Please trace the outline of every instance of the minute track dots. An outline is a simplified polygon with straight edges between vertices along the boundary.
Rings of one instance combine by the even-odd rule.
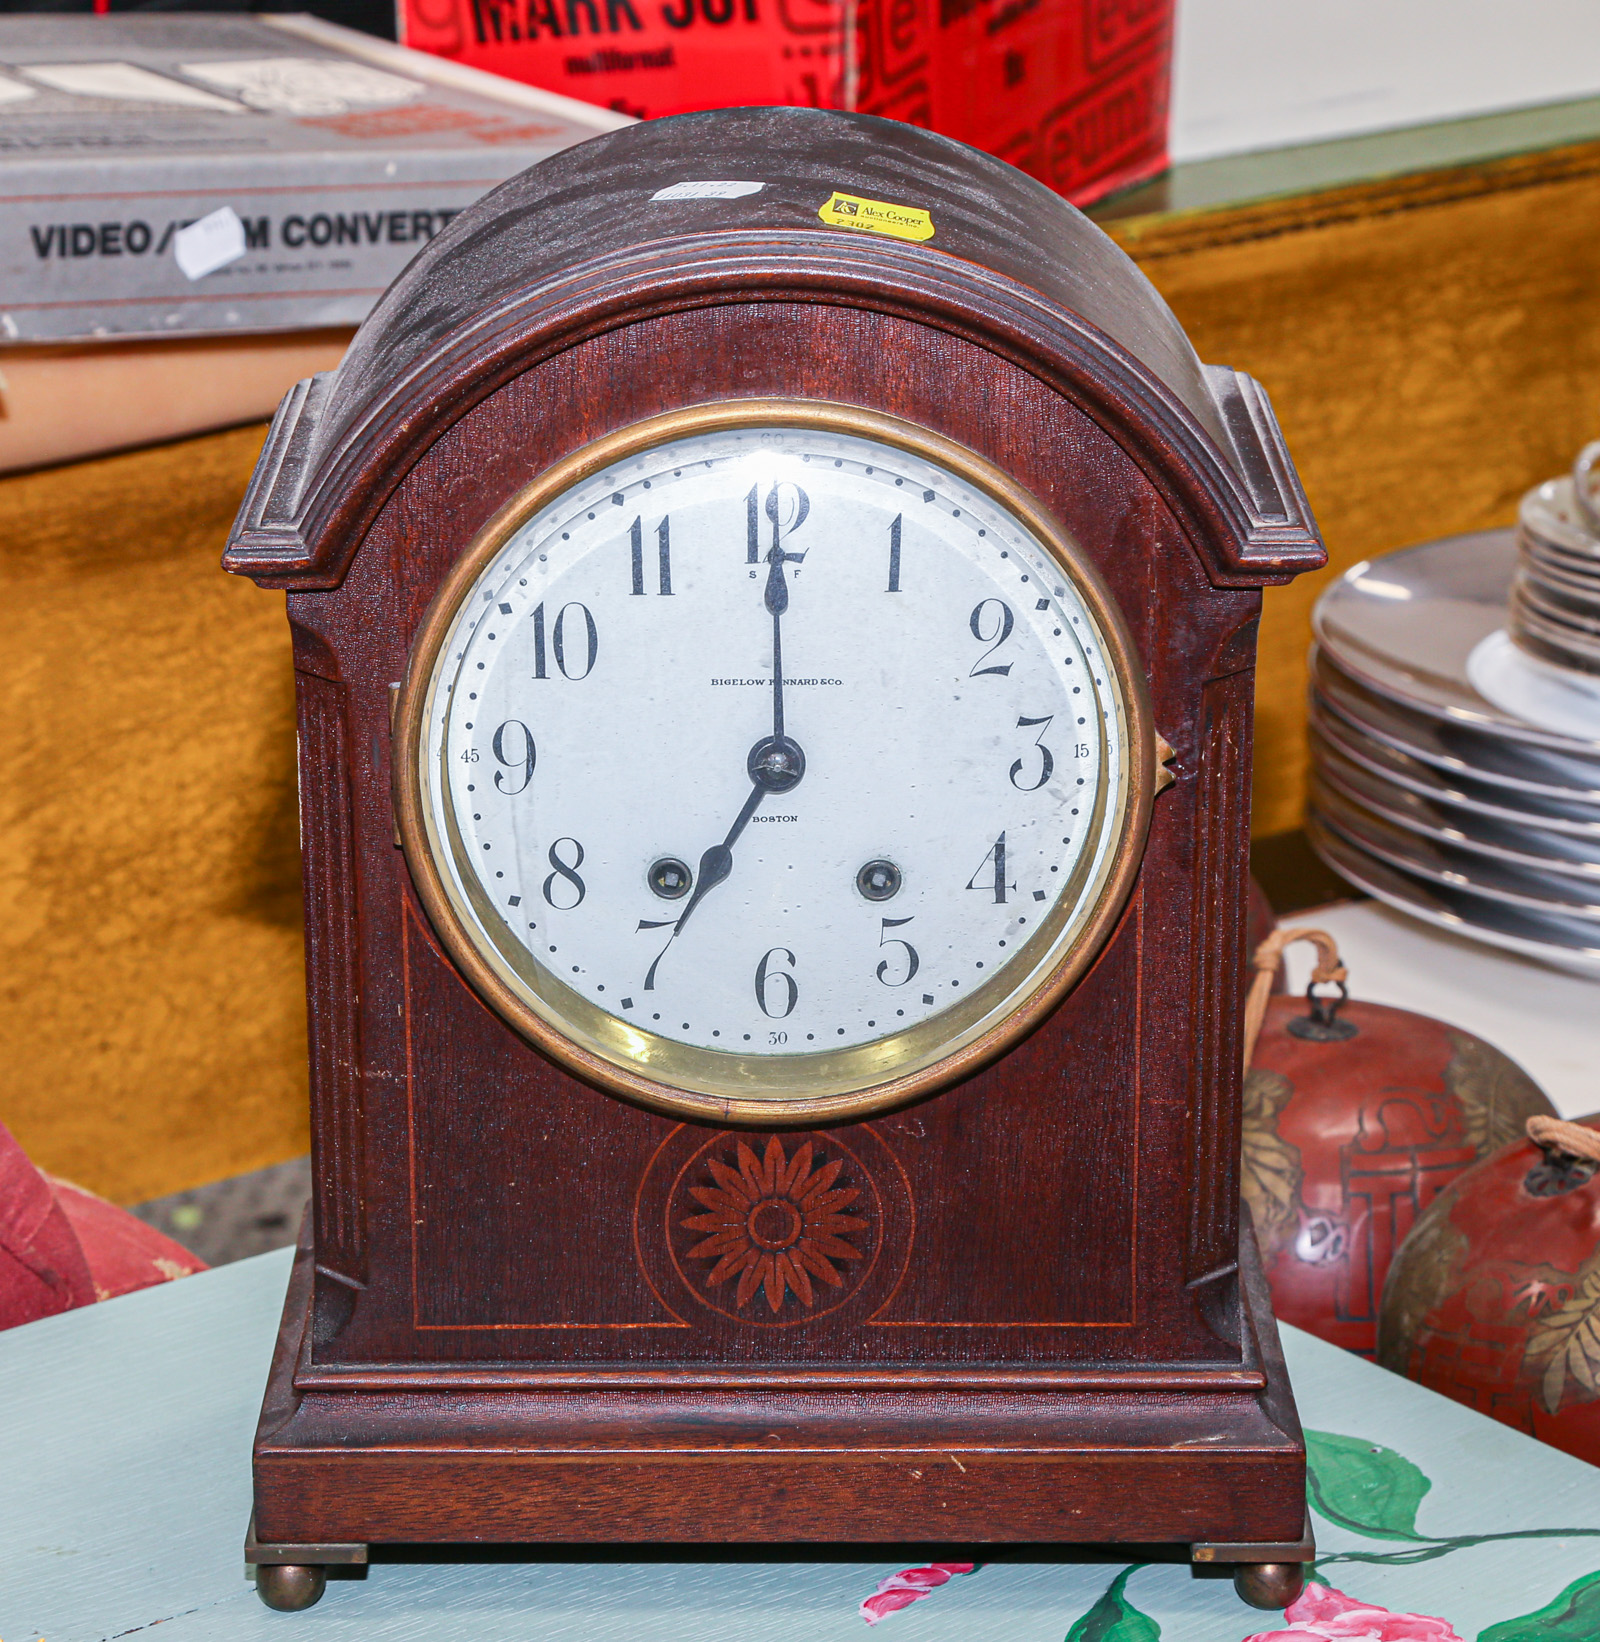
[[[483,933],[526,980],[537,1010],[558,1032],[577,995],[617,1024],[600,1055],[614,1061],[631,1030],[694,1053],[771,1065],[774,1091],[803,1076],[780,1063],[809,1056],[854,1068],[860,1050],[916,1030],[919,1047],[945,1017],[988,1032],[1049,970],[1022,948],[1067,939],[1083,924],[1072,898],[1098,894],[1112,825],[1121,825],[1120,769],[1129,718],[1118,695],[1081,685],[1115,708],[1092,757],[1073,758],[1072,735],[1092,708],[1070,695],[1077,662],[1097,671],[1082,639],[1098,635],[1072,581],[1052,598],[1052,554],[961,471],[953,486],[941,466],[884,448],[865,463],[830,430],[812,436],[777,430],[681,439],[594,473],[501,542],[491,603],[469,587],[467,619],[500,613],[507,643],[481,619],[447,674],[458,703],[470,686],[486,739],[475,748],[436,690],[423,714],[441,779],[432,814],[463,865],[451,904],[482,908]],[[775,546],[785,555],[781,666],[789,734],[824,763],[791,794],[765,790],[704,907],[677,927],[700,885],[702,853],[726,833],[748,792],[739,769],[763,722],[774,669],[764,561]],[[1005,774],[1031,737],[1053,758],[1055,794],[1083,769],[1082,811],[1051,858],[1047,795],[1027,801]],[[592,863],[553,892],[561,968],[510,910],[540,900],[550,839],[581,839]],[[647,595],[655,594],[657,533],[670,518],[675,599],[637,598],[629,532],[640,513]],[[921,689],[922,669],[957,643],[971,645],[954,688]],[[906,768],[877,763],[872,725],[907,723]],[[897,896],[856,882],[862,862],[890,861],[906,876]],[[844,659],[875,656],[890,635],[911,661],[896,675]],[[1004,906],[992,905],[1007,855],[967,883],[1004,829],[1010,841]],[[671,857],[688,885],[674,898],[649,882],[649,867]],[[740,719],[731,773],[719,769],[720,726]],[[975,797],[956,791],[943,768],[957,759],[975,771]],[[566,672],[554,666],[550,627],[566,609]],[[585,674],[584,615],[599,629],[599,664]],[[966,631],[981,598],[984,636],[1010,630],[1000,651]],[[542,605],[545,647],[536,676],[531,614]],[[713,680],[727,688],[687,713],[688,693]],[[747,558],[746,501],[755,479],[755,544]],[[1042,929],[1018,924],[1017,903],[1032,898]],[[982,785],[1000,734],[999,790]],[[661,672],[641,695],[641,662],[652,655]],[[833,862],[825,840],[849,837],[847,861]],[[1065,658],[1058,641],[1075,609],[1080,620]],[[488,733],[507,723],[504,748],[491,752]],[[1019,711],[1037,727],[1012,737]],[[855,816],[871,794],[872,821]]]

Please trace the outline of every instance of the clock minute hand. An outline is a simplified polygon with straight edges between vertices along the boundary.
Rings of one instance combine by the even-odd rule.
[[[785,738],[783,699],[783,672],[781,648],[781,619],[789,604],[789,592],[783,567],[786,562],[802,562],[805,554],[784,552],[779,542],[777,522],[774,518],[774,542],[766,557],[769,568],[764,595],[765,606],[772,616],[773,626],[774,677],[773,682],[773,739],[778,742]]]

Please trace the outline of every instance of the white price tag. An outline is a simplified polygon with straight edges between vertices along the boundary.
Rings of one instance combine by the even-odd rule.
[[[757,181],[707,180],[682,182],[659,189],[651,197],[651,202],[664,202],[706,199],[734,199],[760,192],[766,184]]]
[[[224,206],[176,233],[173,238],[173,253],[179,268],[189,280],[195,281],[244,255],[246,248],[244,225],[232,207]]]

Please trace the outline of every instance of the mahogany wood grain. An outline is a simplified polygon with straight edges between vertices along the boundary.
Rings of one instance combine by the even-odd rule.
[[[927,134],[852,117],[767,109],[657,122],[591,142],[480,201],[413,263],[368,322],[337,379],[305,383],[285,400],[229,546],[228,568],[286,588],[300,682],[316,1178],[315,1239],[292,1292],[256,1452],[258,1531],[262,1541],[545,1539],[1020,1539],[1284,1541],[1302,1530],[1304,1452],[1263,1297],[1240,1286],[1237,1142],[1251,684],[1260,587],[1320,562],[1320,547],[1264,396],[1247,378],[1202,367],[1143,277],[1070,208],[1003,166]],[[590,1087],[545,1058],[478,998],[434,936],[395,841],[389,704],[430,599],[472,537],[524,484],[597,437],[683,405],[765,396],[824,400],[886,412],[958,441],[1010,474],[1072,535],[1108,583],[1138,651],[1176,783],[1157,798],[1139,880],[1099,959],[1047,1020],[996,1063],[916,1105],[807,1135],[684,1124]],[[679,1232],[696,1173],[772,1144],[789,1156],[807,1141],[861,1189],[860,1257],[828,1304],[722,1302],[699,1283]],[[833,187],[930,207],[937,232],[927,247],[829,231],[815,217]],[[649,192],[686,174],[740,176],[757,163],[769,185],[725,213],[652,211]]]

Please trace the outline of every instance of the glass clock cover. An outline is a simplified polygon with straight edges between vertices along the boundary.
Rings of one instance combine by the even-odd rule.
[[[517,1027],[588,1074],[659,1105],[720,1113],[894,1103],[1003,1048],[1087,966],[1130,881],[1149,801],[1148,712],[1113,606],[1061,530],[971,454],[883,417],[768,404],[663,418],[590,448],[522,494],[465,554],[423,626],[406,691],[414,826],[406,842],[437,926],[482,991]]]

